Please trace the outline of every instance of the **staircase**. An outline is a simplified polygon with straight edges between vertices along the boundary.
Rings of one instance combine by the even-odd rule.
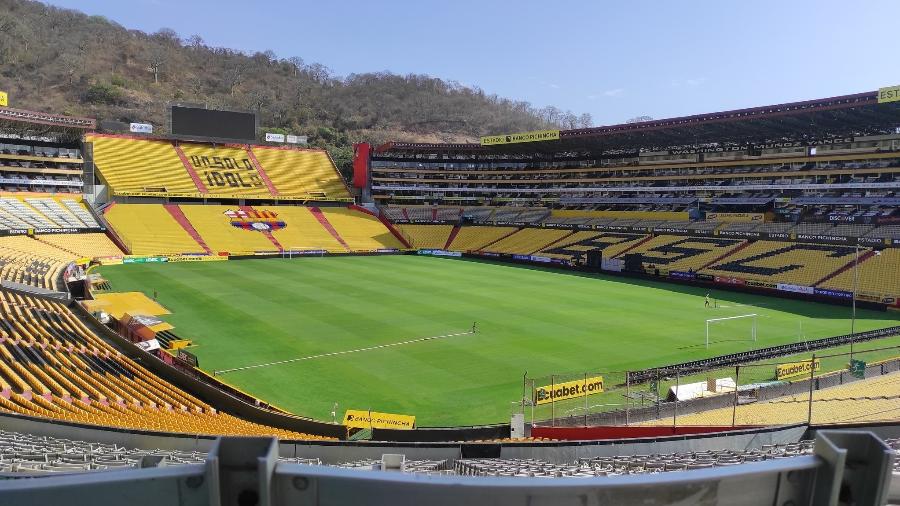
[[[451,231],[445,245],[443,249],[445,250],[449,250],[451,244],[458,234],[461,228],[459,225],[455,225]],[[405,214],[405,208],[404,211]]]
[[[324,228],[348,251],[352,251],[349,246],[339,234],[333,226],[324,215],[321,211],[319,207],[309,207],[308,209]]]
[[[163,206],[166,210],[198,244],[208,254],[213,255],[214,253],[183,213],[179,206],[174,204],[164,204]]]
[[[855,256],[853,260],[849,261],[848,263],[814,283],[813,286],[818,286],[825,282],[846,271],[853,268],[856,261]],[[872,250],[867,250],[858,256],[858,262],[860,264],[877,254]]]

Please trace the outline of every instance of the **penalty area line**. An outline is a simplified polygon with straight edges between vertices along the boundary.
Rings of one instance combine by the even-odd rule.
[[[435,340],[475,334],[475,330],[462,332],[419,338],[398,342],[378,345],[356,349],[325,353],[302,357],[245,366],[221,370],[213,370],[213,376],[222,375],[228,373],[252,369],[279,365],[296,362],[363,352]]]

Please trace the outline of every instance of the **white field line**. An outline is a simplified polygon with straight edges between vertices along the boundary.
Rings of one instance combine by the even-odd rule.
[[[295,362],[362,352],[375,350],[404,345],[441,339],[461,336],[474,334],[476,332],[470,331],[419,338],[398,342],[385,344],[349,350],[325,353],[303,357],[271,362],[221,370],[213,370],[213,376],[220,375],[227,373],[251,369],[278,365]]]

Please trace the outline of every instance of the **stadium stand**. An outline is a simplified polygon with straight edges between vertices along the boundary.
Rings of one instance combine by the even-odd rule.
[[[214,253],[222,253],[239,254],[269,251],[279,251],[279,249],[265,234],[255,230],[248,230],[231,225],[231,220],[225,213],[239,210],[238,206],[204,205],[180,205],[178,207],[202,239]]]
[[[124,253],[103,233],[84,233],[82,234],[57,234],[37,235],[36,239],[41,242],[45,243],[72,254],[77,258],[115,257],[120,256]]]
[[[0,279],[12,282],[50,290],[57,290],[61,288],[59,278],[67,264],[76,258],[74,254],[32,238],[21,236],[0,237]]]
[[[24,196],[6,195],[0,197],[0,230],[21,229],[31,228],[36,229],[80,229],[95,228],[99,226],[93,217],[83,204],[71,198],[57,198],[50,196]]]
[[[524,228],[519,231],[501,239],[483,248],[486,251],[502,253],[521,254],[530,254],[545,248],[570,235],[571,231],[567,230],[532,228]]]
[[[519,229],[515,227],[503,227],[477,226],[475,227],[462,227],[450,245],[450,249],[456,251],[477,251],[500,239],[518,231]]]
[[[263,179],[250,159],[246,148],[229,145],[215,145],[188,143],[183,143],[176,147],[181,150],[186,161],[200,179],[206,194],[210,196],[238,196],[248,198],[267,198],[272,196]]]
[[[820,424],[855,423],[871,421],[896,420],[900,409],[900,374],[896,372],[819,390],[813,392],[812,416],[811,423]],[[737,425],[767,425],[806,422],[808,418],[807,408],[809,396],[804,394],[781,397],[768,401],[739,406],[736,410],[730,407],[679,415],[677,421],[678,425],[713,425],[718,423],[731,424],[733,415]],[[645,424],[666,423],[659,420]]]
[[[774,283],[784,283],[805,286],[812,286],[833,272],[854,260],[854,247],[830,245],[795,243],[784,243],[769,241],[757,241],[729,257],[701,271],[717,276],[735,276]]]
[[[217,411],[207,404],[156,377],[135,362],[122,355],[97,336],[67,308],[60,303],[0,289],[0,310],[3,316],[0,325],[0,356],[0,385],[4,394],[0,398],[0,411],[103,426],[197,434],[274,435],[286,438],[314,439],[318,437],[260,425]]]
[[[403,249],[404,245],[391,233],[379,219],[371,215],[353,209],[334,207],[324,207],[319,210],[326,221],[330,224],[338,235],[347,245],[351,251],[372,251],[380,249]]]
[[[105,209],[104,217],[111,227],[122,241],[129,253],[139,255],[196,253],[204,253],[205,251],[172,216],[162,204],[116,204]]]
[[[643,255],[643,262],[646,268],[663,268],[667,270],[692,271],[698,271],[702,267],[743,245],[745,241],[729,239],[659,235],[627,251],[631,253],[639,253]]]
[[[581,231],[569,237],[559,245],[555,245],[539,253],[543,255],[566,259],[585,254],[589,251],[602,251],[605,258],[613,258],[646,240],[649,236],[642,234],[610,233],[601,233],[585,231]]]
[[[121,136],[90,134],[85,137],[85,141],[93,144],[93,157],[98,173],[109,187],[113,195],[140,195],[201,196],[201,192],[190,176],[170,141],[139,139]]]
[[[429,225],[401,224],[396,227],[414,248],[425,249],[443,249],[453,228],[453,225]]]
[[[299,249],[322,250],[333,253],[342,253],[347,251],[346,247],[342,244],[321,224],[308,207],[287,206],[263,207],[274,212],[288,225],[284,228],[272,231],[272,234],[285,250]]]
[[[302,150],[269,147],[265,146],[252,146],[250,150],[273,183],[279,194],[314,200],[338,200],[352,198],[326,151],[306,149]]]
[[[257,199],[328,200],[350,200],[350,194],[339,173],[326,152],[322,150],[306,150],[226,144],[182,143],[178,144],[167,140],[158,140],[99,134],[89,134],[85,139],[93,145],[94,162],[102,178],[111,189],[113,195],[124,196],[223,197]]]
[[[858,276],[851,267],[847,269],[817,286],[835,289],[846,290],[853,287],[858,281],[858,294],[873,297],[877,300],[884,298],[900,298],[900,256],[900,249],[890,248],[871,255],[859,262]]]

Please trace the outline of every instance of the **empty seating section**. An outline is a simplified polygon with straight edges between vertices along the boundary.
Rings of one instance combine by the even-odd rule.
[[[744,241],[732,239],[659,235],[628,252],[643,254],[643,262],[646,269],[652,266],[661,270],[696,271],[707,264],[721,257],[741,245]]]
[[[95,228],[99,227],[98,223],[83,204],[71,198],[67,198],[31,196],[21,197],[7,195],[0,197],[0,230],[23,229],[70,228],[74,229]]]
[[[66,265],[78,256],[71,253],[29,237],[21,236],[0,237],[0,279],[13,282],[51,290],[59,290],[59,277]]]
[[[522,254],[531,254],[538,251],[551,244],[571,234],[569,230],[533,228],[524,228],[519,231],[492,244],[484,248],[485,251],[501,253]]]
[[[123,242],[129,253],[137,255],[194,253],[205,253],[203,249],[168,212],[162,204],[115,204],[105,210],[104,216],[111,227]]]
[[[78,258],[83,258],[110,257],[120,256],[124,253],[103,233],[85,233],[81,234],[54,234],[40,235],[36,236],[39,241],[53,246],[61,250],[66,251]]]
[[[336,168],[324,150],[306,150],[271,148],[260,146],[252,146],[252,151],[279,194],[300,198],[321,199],[349,199],[350,195]]]
[[[246,148],[226,145],[224,146],[203,144],[183,143],[180,147],[188,164],[190,164],[207,191],[209,196],[245,196],[249,198],[270,198],[271,194],[249,157]]]
[[[812,423],[854,423],[870,421],[896,420],[900,412],[900,373],[892,373],[825,389],[817,390],[813,393]],[[735,412],[736,423],[740,425],[776,425],[800,422],[806,422],[808,417],[808,394],[800,394],[776,398],[772,400],[740,406]],[[733,409],[729,407],[688,414],[678,416],[678,425],[704,425],[731,424]]]
[[[858,294],[879,298],[900,298],[900,249],[894,248],[887,248],[876,254],[869,254],[866,259],[861,259],[858,270],[858,281],[855,278],[854,269],[849,268],[820,284],[824,288],[852,291],[854,284],[858,282]]]
[[[537,252],[538,255],[554,258],[566,259],[570,259],[575,251],[586,251],[586,249],[581,249],[579,243],[600,235],[596,232],[590,231],[579,231],[554,244]]]
[[[449,249],[456,251],[477,251],[490,244],[518,230],[516,227],[469,226],[461,228],[451,244]]]
[[[85,141],[93,143],[93,155],[96,168],[102,178],[109,185],[112,195],[147,194],[194,196],[199,197],[201,194],[172,145],[170,141],[162,141],[98,135],[87,135]]]
[[[273,148],[263,146],[223,145],[182,143],[177,146],[170,141],[92,134],[86,137],[87,142],[93,143],[94,162],[102,178],[110,187],[113,195],[146,195],[193,197],[214,196],[269,199],[273,197],[264,178],[268,177],[278,197],[302,200],[310,199],[349,200],[351,195],[326,151]],[[199,184],[195,182],[188,167],[196,174]],[[263,173],[257,171],[254,156]],[[185,157],[179,157],[178,148]]]
[[[644,234],[624,233],[602,233],[586,231],[581,231],[567,238],[558,245],[553,246],[539,253],[541,255],[565,259],[571,259],[577,257],[584,257],[588,251],[601,251],[604,258],[612,258],[631,248],[649,236]]]
[[[461,215],[462,211],[460,208],[454,207],[439,207],[436,211],[436,216],[437,220],[446,221],[455,221],[459,219]]]
[[[97,336],[65,306],[57,302],[0,290],[0,405],[0,411],[81,423],[122,428],[198,434],[273,435],[285,438],[309,439],[313,436],[256,424],[217,411],[207,404],[157,377],[135,362],[121,354]]]
[[[284,220],[287,226],[281,229],[273,231],[272,234],[285,250],[301,249],[316,250],[323,250],[334,253],[346,252],[347,250],[329,231],[325,229],[308,208],[293,206],[279,206],[275,207],[258,207],[257,210],[264,209],[276,212],[279,218]]]
[[[160,466],[175,466],[187,464],[203,464],[208,456],[205,451],[153,448],[132,448],[115,444],[70,439],[57,437],[0,430],[0,472],[32,475],[132,468],[139,468],[143,457],[150,456],[163,458]],[[322,465],[319,458],[280,457],[279,462],[313,465]],[[423,463],[413,469],[422,469]]]
[[[346,208],[326,207],[321,209],[322,214],[345,242],[352,251],[370,251],[380,249],[401,249],[405,247],[385,226],[378,218],[363,212]]]
[[[55,200],[51,198],[41,198],[27,197],[23,200],[30,206],[51,222],[56,223],[59,228],[87,228],[86,224]]]
[[[9,228],[58,228],[57,224],[28,204],[18,198],[12,197],[0,197],[0,209],[4,214],[4,221],[10,224],[19,226],[9,226]]]
[[[854,259],[855,248],[847,246],[776,242],[772,241],[758,241],[705,269],[706,273],[719,276],[731,276],[775,283],[782,283],[806,286],[812,286]]]
[[[98,227],[99,225],[94,217],[86,208],[83,204],[70,199],[62,199],[58,200],[65,208],[79,219],[83,223],[88,227]]]
[[[420,249],[443,249],[453,228],[453,225],[426,225],[400,224],[395,226],[410,243],[412,247]]]
[[[212,251],[216,253],[226,252],[232,254],[249,253],[271,251],[279,251],[271,240],[263,233],[256,230],[249,230],[233,226],[225,212],[239,210],[239,206],[201,205],[181,205],[180,208],[186,218]]]

